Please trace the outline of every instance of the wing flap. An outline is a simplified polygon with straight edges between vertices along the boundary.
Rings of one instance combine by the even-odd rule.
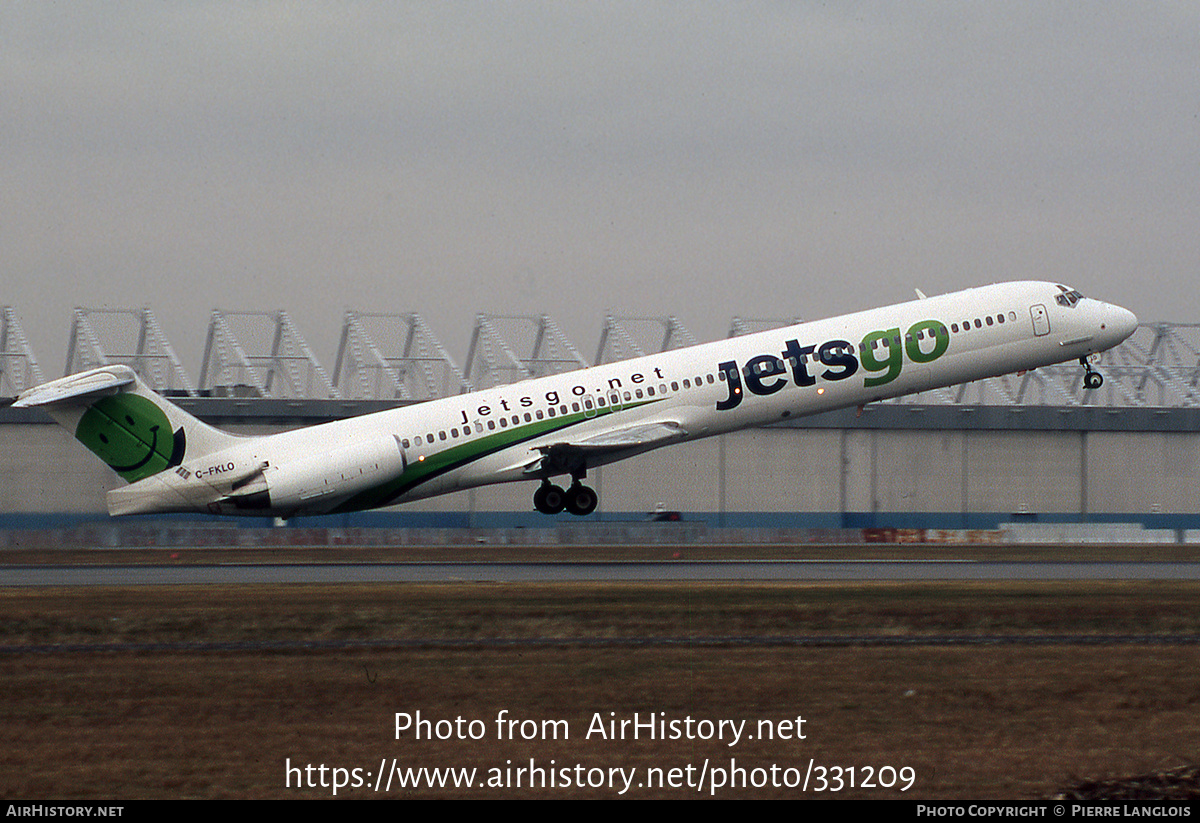
[[[570,473],[587,464],[589,458],[625,452],[648,450],[685,437],[688,433],[678,422],[666,421],[611,430],[576,442],[562,442],[536,447],[543,454],[535,460],[528,462],[524,468],[526,474],[538,476],[547,473]]]
[[[569,445],[589,454],[605,453],[662,444],[685,436],[687,432],[676,422],[659,422],[610,431]]]

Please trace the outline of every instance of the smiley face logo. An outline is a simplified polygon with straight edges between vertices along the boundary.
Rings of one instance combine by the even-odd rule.
[[[93,404],[81,418],[75,433],[76,438],[127,481],[132,482],[181,464],[186,446],[186,437],[182,428],[171,434],[169,421],[164,412],[149,399],[133,394],[120,394],[104,398]]]

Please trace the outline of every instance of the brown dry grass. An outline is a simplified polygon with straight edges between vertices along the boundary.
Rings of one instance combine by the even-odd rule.
[[[684,767],[705,762],[759,766],[913,766],[918,780],[911,792],[855,789],[837,796],[963,799],[1047,797],[1074,780],[1142,773],[1196,762],[1200,727],[1200,648],[1193,646],[1004,646],[876,648],[637,644],[633,641],[606,646],[431,647],[334,650],[7,653],[0,657],[0,714],[7,743],[0,754],[0,795],[9,798],[275,797],[329,796],[329,790],[285,788],[285,762],[377,770],[383,757],[414,766],[502,767],[535,758],[540,765]],[[1198,632],[1200,587],[1194,584],[932,584],[277,586],[8,591],[0,594],[0,644],[169,640],[601,637],[694,637],[815,633],[915,635],[944,632],[1025,634]],[[583,739],[593,713],[628,715],[664,711],[668,718],[806,719],[807,740],[744,742],[732,749],[720,742]],[[394,713],[420,711],[426,718],[478,718],[488,723],[485,741],[394,739]],[[568,720],[571,740],[498,741],[492,720],[504,708],[515,718]],[[398,796],[615,796],[611,790],[394,790]],[[721,797],[798,796],[795,790],[722,790]],[[642,788],[632,796],[696,797],[694,790]],[[342,795],[375,797],[362,789]]]

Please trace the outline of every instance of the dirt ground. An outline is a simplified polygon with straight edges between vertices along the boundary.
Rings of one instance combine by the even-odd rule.
[[[6,743],[0,754],[0,796],[9,799],[264,798],[333,797],[391,797],[853,797],[927,799],[1046,799],[1079,780],[1147,773],[1196,763],[1200,726],[1200,646],[1187,643],[1095,643],[1096,635],[1200,635],[1200,586],[1191,583],[981,584],[463,585],[43,589],[0,592],[0,711]],[[1019,636],[1024,642],[848,646],[846,637],[929,639],[949,634],[974,638]],[[421,769],[475,769],[467,787],[450,785],[400,786],[401,779]],[[797,645],[797,637],[843,637],[827,647]],[[1079,635],[1074,642],[1028,643],[1059,635]]]

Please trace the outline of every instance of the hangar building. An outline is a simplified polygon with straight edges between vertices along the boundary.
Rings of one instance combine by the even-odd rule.
[[[1094,393],[1081,390],[1081,367],[1071,364],[870,405],[860,415],[849,409],[671,447],[588,473],[600,496],[599,521],[636,521],[659,508],[680,512],[685,520],[734,527],[991,529],[1009,522],[1135,523],[1149,528],[1200,529],[1200,401],[1200,326],[1144,323],[1132,337],[1097,362],[1106,384]],[[203,420],[241,434],[274,431],[694,343],[695,339],[675,318],[605,318],[595,358],[585,358],[548,317],[478,316],[461,369],[418,315],[345,314],[333,375],[323,368],[284,312],[235,313],[213,311],[199,381],[193,383],[149,310],[78,310],[72,323],[66,373],[116,361],[130,364],[150,383]],[[35,528],[105,518],[104,492],[122,481],[38,410],[0,409],[0,528]],[[484,527],[543,526],[554,520],[532,512],[533,481],[459,493],[377,512],[309,519],[334,525]],[[0,342],[0,395],[10,396],[44,379],[11,308],[4,308]],[[747,333],[772,322],[734,319],[729,334]]]

